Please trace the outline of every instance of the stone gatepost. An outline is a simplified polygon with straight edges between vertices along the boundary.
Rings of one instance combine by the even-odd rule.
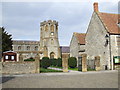
[[[86,72],[87,70],[87,54],[81,54],[82,60],[82,72]]]
[[[36,72],[34,73],[40,73],[40,57],[38,53],[35,57],[36,71],[35,69]]]
[[[63,54],[62,57],[62,62],[63,72],[68,72],[68,55],[67,54]]]
[[[96,67],[95,66],[96,71],[99,71],[100,69],[100,56],[96,56],[95,59],[95,65]]]
[[[21,52],[19,55],[19,62],[23,62],[23,56]]]

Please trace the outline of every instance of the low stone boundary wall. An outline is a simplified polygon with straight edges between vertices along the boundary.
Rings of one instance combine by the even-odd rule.
[[[39,63],[37,61],[37,63],[34,61],[26,61],[24,62],[4,62],[0,63],[2,64],[2,74],[16,74],[29,73],[39,73],[39,71],[38,71],[40,67],[37,65],[35,65]]]

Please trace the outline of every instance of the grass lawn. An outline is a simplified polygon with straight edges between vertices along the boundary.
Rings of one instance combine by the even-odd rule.
[[[40,68],[40,72],[42,73],[55,72],[64,72],[62,71],[50,69]]]
[[[87,71],[95,71],[97,70],[93,69],[88,68]]]
[[[64,67],[53,66],[49,66],[54,68],[58,68],[62,69]]]

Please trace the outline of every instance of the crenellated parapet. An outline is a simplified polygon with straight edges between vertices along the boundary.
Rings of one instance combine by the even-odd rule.
[[[57,25],[58,27],[58,22],[54,20],[47,20],[49,21],[44,21],[40,23],[40,26],[49,25]]]

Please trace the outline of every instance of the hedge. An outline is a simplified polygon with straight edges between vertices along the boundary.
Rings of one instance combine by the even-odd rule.
[[[51,64],[50,59],[47,57],[43,57],[40,63],[40,66],[43,68],[47,69],[47,66],[48,68]]]
[[[40,63],[40,65],[42,68],[46,68],[52,66],[62,67],[62,59],[61,58],[55,59],[50,59],[47,57],[43,57]]]
[[[60,58],[56,59],[51,59],[51,66],[55,66],[62,67],[62,59]]]
[[[35,61],[35,59],[26,59],[23,61]]]
[[[35,59],[31,57],[30,58],[23,60],[26,61],[35,61]]]
[[[59,58],[56,60],[58,61],[57,64],[58,67],[62,67],[62,60],[63,59]]]

